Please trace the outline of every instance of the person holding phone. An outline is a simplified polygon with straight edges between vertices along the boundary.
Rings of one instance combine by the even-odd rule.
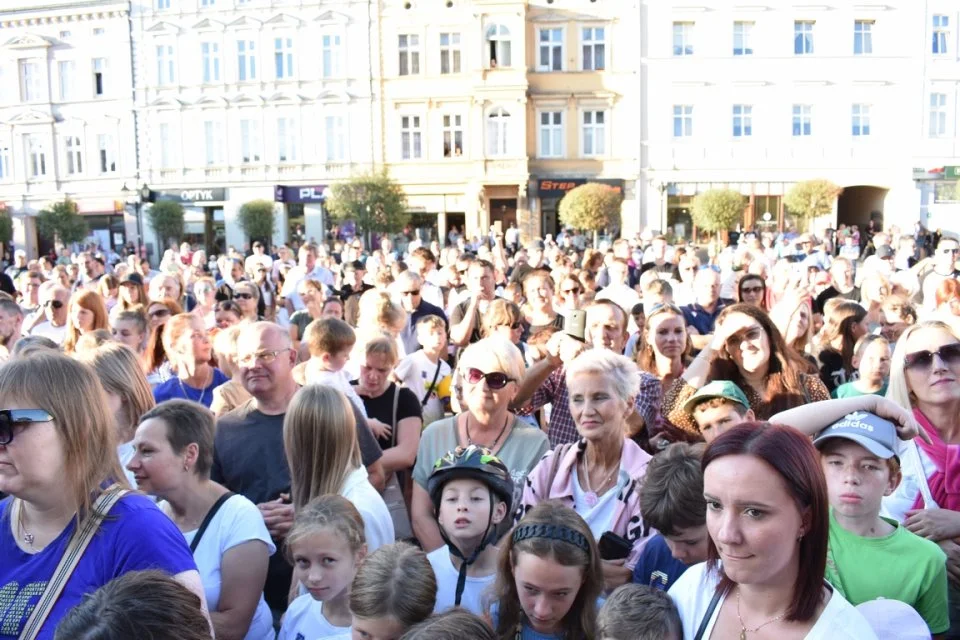
[[[555,500],[575,510],[588,524],[595,537],[599,539],[605,587],[609,591],[631,580],[633,569],[648,539],[640,509],[640,488],[651,456],[625,435],[627,419],[634,409],[638,368],[630,359],[608,350],[594,348],[579,355],[565,367],[565,377],[569,395],[569,408],[579,435],[579,441],[559,446],[545,456],[529,474],[517,519],[542,501]]]

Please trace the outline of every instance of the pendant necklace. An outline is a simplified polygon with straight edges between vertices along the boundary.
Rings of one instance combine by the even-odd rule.
[[[213,375],[211,368],[210,382],[206,384],[201,388],[201,392],[199,398],[195,401],[199,404],[203,405],[203,400],[206,394],[207,388],[212,382]],[[192,400],[185,387],[182,380],[177,376],[178,381],[182,392],[186,400]]]
[[[786,612],[782,613],[774,618],[765,622],[762,624],[752,629],[748,629],[744,623],[740,613],[740,591],[738,588],[737,593],[737,614],[741,627],[741,631],[739,636],[740,640],[747,640],[747,633],[755,633],[764,627],[780,620],[783,618]]]
[[[24,542],[32,549],[34,548],[35,535],[28,532],[23,522],[23,505],[18,503],[17,523],[22,533]]]
[[[597,491],[594,491],[591,486],[590,480],[589,465],[587,453],[584,452],[583,457],[586,491],[584,496],[584,500],[589,507],[594,507],[598,504],[599,500],[598,492],[602,490],[611,479],[613,475],[619,471],[619,465],[615,466],[602,480]]]

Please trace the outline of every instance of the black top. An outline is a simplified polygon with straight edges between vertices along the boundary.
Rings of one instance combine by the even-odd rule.
[[[384,393],[377,397],[373,398],[361,395],[367,415],[388,425],[395,427],[392,423],[393,417],[393,401],[396,383],[391,382]],[[406,418],[415,417],[422,419],[422,409],[419,400],[411,390],[401,386],[397,406],[397,423]],[[392,446],[392,437],[376,439],[384,451]],[[352,384],[357,385],[358,381],[353,381]]]
[[[860,298],[860,287],[855,287],[846,293],[841,293],[832,285],[817,295],[813,307],[814,312],[822,315],[825,303],[831,298],[840,297],[850,301],[859,302]]]
[[[828,391],[832,394],[835,389],[841,385],[852,380],[853,378],[852,374],[848,375],[843,366],[843,361],[842,354],[836,350],[828,347],[820,352],[818,359],[818,366],[821,379]]]

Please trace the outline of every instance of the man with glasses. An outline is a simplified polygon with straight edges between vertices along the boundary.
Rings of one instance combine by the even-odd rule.
[[[956,239],[949,237],[943,237],[937,245],[933,257],[933,269],[921,278],[922,304],[927,310],[933,310],[936,306],[936,292],[942,282],[949,278],[957,278],[960,274],[956,267],[957,260],[960,256],[960,242]]]
[[[435,307],[443,309],[443,292],[435,283],[430,281],[430,277],[435,274],[436,260],[431,250],[425,247],[418,247],[410,254],[407,264],[410,270],[421,278],[421,295],[424,300]]]
[[[70,296],[70,291],[59,284],[54,284],[40,293],[41,304],[44,310],[44,320],[40,321],[29,331],[30,335],[39,335],[49,338],[59,345],[63,342],[66,333],[67,315],[67,306]]]
[[[450,331],[445,314],[441,308],[428,302],[423,298],[422,291],[424,283],[421,277],[409,269],[401,274],[392,286],[395,294],[408,317],[407,323],[401,332],[400,336],[407,354],[413,353],[420,348],[416,333],[416,326],[420,319],[430,315],[435,315],[443,320],[447,331]]]
[[[41,286],[44,280],[40,272],[36,271],[25,271],[20,276],[19,281],[20,305],[24,315],[28,316],[41,311],[39,295]]]

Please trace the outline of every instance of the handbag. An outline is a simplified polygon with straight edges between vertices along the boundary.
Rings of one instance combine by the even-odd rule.
[[[74,532],[61,559],[38,602],[19,636],[19,640],[35,640],[75,569],[107,514],[120,499],[129,492],[114,483],[98,496],[91,510]]]
[[[394,527],[395,538],[399,540],[411,538],[413,534],[409,514],[400,479],[401,472],[393,472],[383,493],[383,498],[389,510]],[[400,385],[394,383],[394,391],[392,415],[391,448],[396,446],[397,432],[397,412],[400,389]]]

